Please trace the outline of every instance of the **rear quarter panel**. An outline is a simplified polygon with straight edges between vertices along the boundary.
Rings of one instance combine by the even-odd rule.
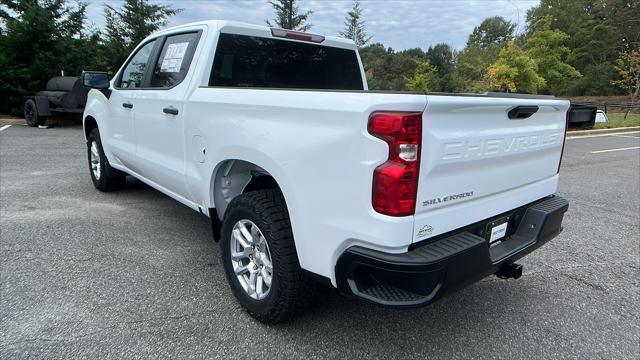
[[[345,248],[358,244],[390,252],[402,252],[411,243],[414,217],[392,218],[376,213],[371,207],[371,186],[373,170],[387,159],[388,151],[386,143],[367,134],[368,114],[377,110],[424,111],[425,95],[375,94],[363,92],[322,92],[199,87],[191,96],[188,107],[189,126],[187,140],[200,135],[207,148],[207,156],[202,164],[190,160],[187,171],[187,181],[191,184],[195,194],[206,206],[213,207],[213,200],[211,180],[218,165],[229,158],[251,162],[268,171],[276,180],[284,193],[292,223],[298,255],[303,268],[332,279],[335,261]]]

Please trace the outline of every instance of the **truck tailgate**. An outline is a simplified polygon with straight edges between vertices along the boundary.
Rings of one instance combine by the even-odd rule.
[[[557,173],[563,147],[568,101],[556,99],[449,96],[429,95],[423,118],[422,149],[414,234],[414,241],[418,241],[459,228],[513,209],[555,192],[558,178]],[[538,110],[529,117],[509,119],[508,112],[516,107],[529,108],[538,106]]]

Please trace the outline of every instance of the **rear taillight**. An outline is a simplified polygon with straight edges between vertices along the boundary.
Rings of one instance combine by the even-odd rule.
[[[373,177],[372,204],[374,209],[379,213],[392,216],[404,216],[413,215],[415,211],[421,151],[422,113],[406,112],[373,112],[369,118],[368,127],[369,133],[387,142],[389,149],[388,160],[375,169]]]
[[[566,141],[567,134],[567,130],[569,126],[570,110],[571,109],[569,109],[566,114],[566,118],[564,132],[563,142],[562,147],[561,154],[558,166],[557,173],[559,173],[561,165],[564,152],[564,149]]]

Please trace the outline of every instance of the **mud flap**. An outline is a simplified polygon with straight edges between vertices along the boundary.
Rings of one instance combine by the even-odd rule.
[[[51,113],[49,107],[49,101],[47,96],[40,96],[36,95],[34,97],[36,104],[37,111],[39,116],[51,116]]]

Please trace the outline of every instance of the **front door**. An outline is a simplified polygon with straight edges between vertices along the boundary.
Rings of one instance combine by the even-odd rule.
[[[109,100],[109,116],[103,125],[102,123],[101,135],[111,153],[115,157],[114,161],[123,165],[135,171],[132,167],[135,159],[136,148],[135,139],[134,116],[134,97],[135,91],[143,86],[143,80],[146,68],[156,44],[156,40],[153,40],[141,46],[130,58],[119,77],[115,81]]]

